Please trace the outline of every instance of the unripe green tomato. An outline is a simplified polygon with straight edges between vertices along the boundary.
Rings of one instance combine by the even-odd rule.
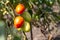
[[[31,22],[31,16],[29,12],[25,12],[22,14],[21,15],[26,21]]]
[[[5,22],[1,20],[0,21],[0,27],[4,27],[5,26]]]
[[[55,0],[45,0],[46,5],[51,6],[54,4]]]

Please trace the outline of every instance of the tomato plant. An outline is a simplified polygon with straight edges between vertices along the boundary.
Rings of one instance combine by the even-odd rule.
[[[51,34],[52,33],[52,28],[53,30],[56,30],[54,29],[58,22],[60,22],[60,14],[59,14],[60,12],[57,12],[57,11],[60,11],[59,9],[59,7],[57,7],[57,6],[60,6],[60,0],[0,0],[0,27],[2,28],[0,30],[2,29],[3,30],[2,27],[4,28],[6,28],[5,32],[7,33],[7,36],[9,36],[9,38],[11,37],[9,35],[12,35],[13,36],[17,34],[17,36],[12,38],[12,40],[20,40],[20,36],[22,35],[19,33],[22,32],[23,35],[26,36],[27,39],[27,36],[25,35],[25,32],[29,32],[30,31],[30,34],[31,34],[31,40],[33,40],[34,36],[32,35],[32,33],[35,34],[33,32],[35,30],[34,27],[40,28],[39,30],[41,30],[42,33],[46,36],[45,34]],[[52,26],[50,27],[50,25],[53,25],[53,27]],[[24,40],[24,39],[21,39],[21,40]],[[59,5],[57,5],[59,3]],[[33,26],[33,28],[31,26]],[[17,36],[19,36],[19,38]],[[23,38],[25,38],[24,36]],[[15,38],[15,39],[13,39],[13,38]],[[33,36],[33,39],[32,36]],[[57,3],[57,2],[59,2]],[[58,10],[56,11],[56,10]],[[13,21],[15,21],[13,22]],[[5,24],[5,23],[7,23]],[[6,26],[4,27],[4,26]],[[56,4],[56,5],[55,5]],[[56,7],[55,6],[56,6]],[[26,9],[26,10],[25,10]],[[4,21],[5,21],[5,22]],[[33,30],[33,31],[32,31]],[[8,38],[8,37],[7,37]],[[21,38],[22,38],[22,37]],[[48,38],[48,37],[47,37]],[[28,40],[29,40],[29,39]],[[47,39],[48,40],[48,39]]]
[[[26,7],[22,4],[19,4],[17,5],[15,10],[17,14],[22,14],[24,12],[25,8]]]

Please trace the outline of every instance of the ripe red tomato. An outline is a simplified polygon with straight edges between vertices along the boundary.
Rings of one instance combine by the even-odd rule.
[[[22,4],[19,4],[17,5],[15,10],[17,14],[22,14],[24,12],[25,8],[26,7]]]
[[[24,21],[23,17],[19,16],[17,16],[14,20],[14,27],[17,28],[21,28],[24,23]]]

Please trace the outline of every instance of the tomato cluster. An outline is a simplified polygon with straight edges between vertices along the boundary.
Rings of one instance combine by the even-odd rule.
[[[30,26],[29,22],[25,21],[24,17],[22,16],[21,16],[23,13],[25,9],[25,6],[23,4],[19,4],[17,5],[15,10],[17,14],[21,14],[20,15],[20,16],[15,17],[14,22],[14,27],[18,30],[22,29],[22,30],[27,32],[28,31],[30,30]]]

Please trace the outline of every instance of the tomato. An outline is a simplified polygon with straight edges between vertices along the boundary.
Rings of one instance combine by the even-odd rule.
[[[46,5],[51,6],[54,4],[55,0],[45,0]]]
[[[29,12],[25,12],[21,15],[26,21],[31,22],[31,16]]]
[[[25,8],[23,4],[19,4],[17,5],[15,10],[17,14],[22,14],[24,12]]]
[[[30,23],[26,21],[25,21],[23,26],[22,29],[23,31],[28,32],[30,31]]]
[[[21,28],[24,23],[24,18],[20,16],[17,16],[14,20],[14,24],[15,28]]]

